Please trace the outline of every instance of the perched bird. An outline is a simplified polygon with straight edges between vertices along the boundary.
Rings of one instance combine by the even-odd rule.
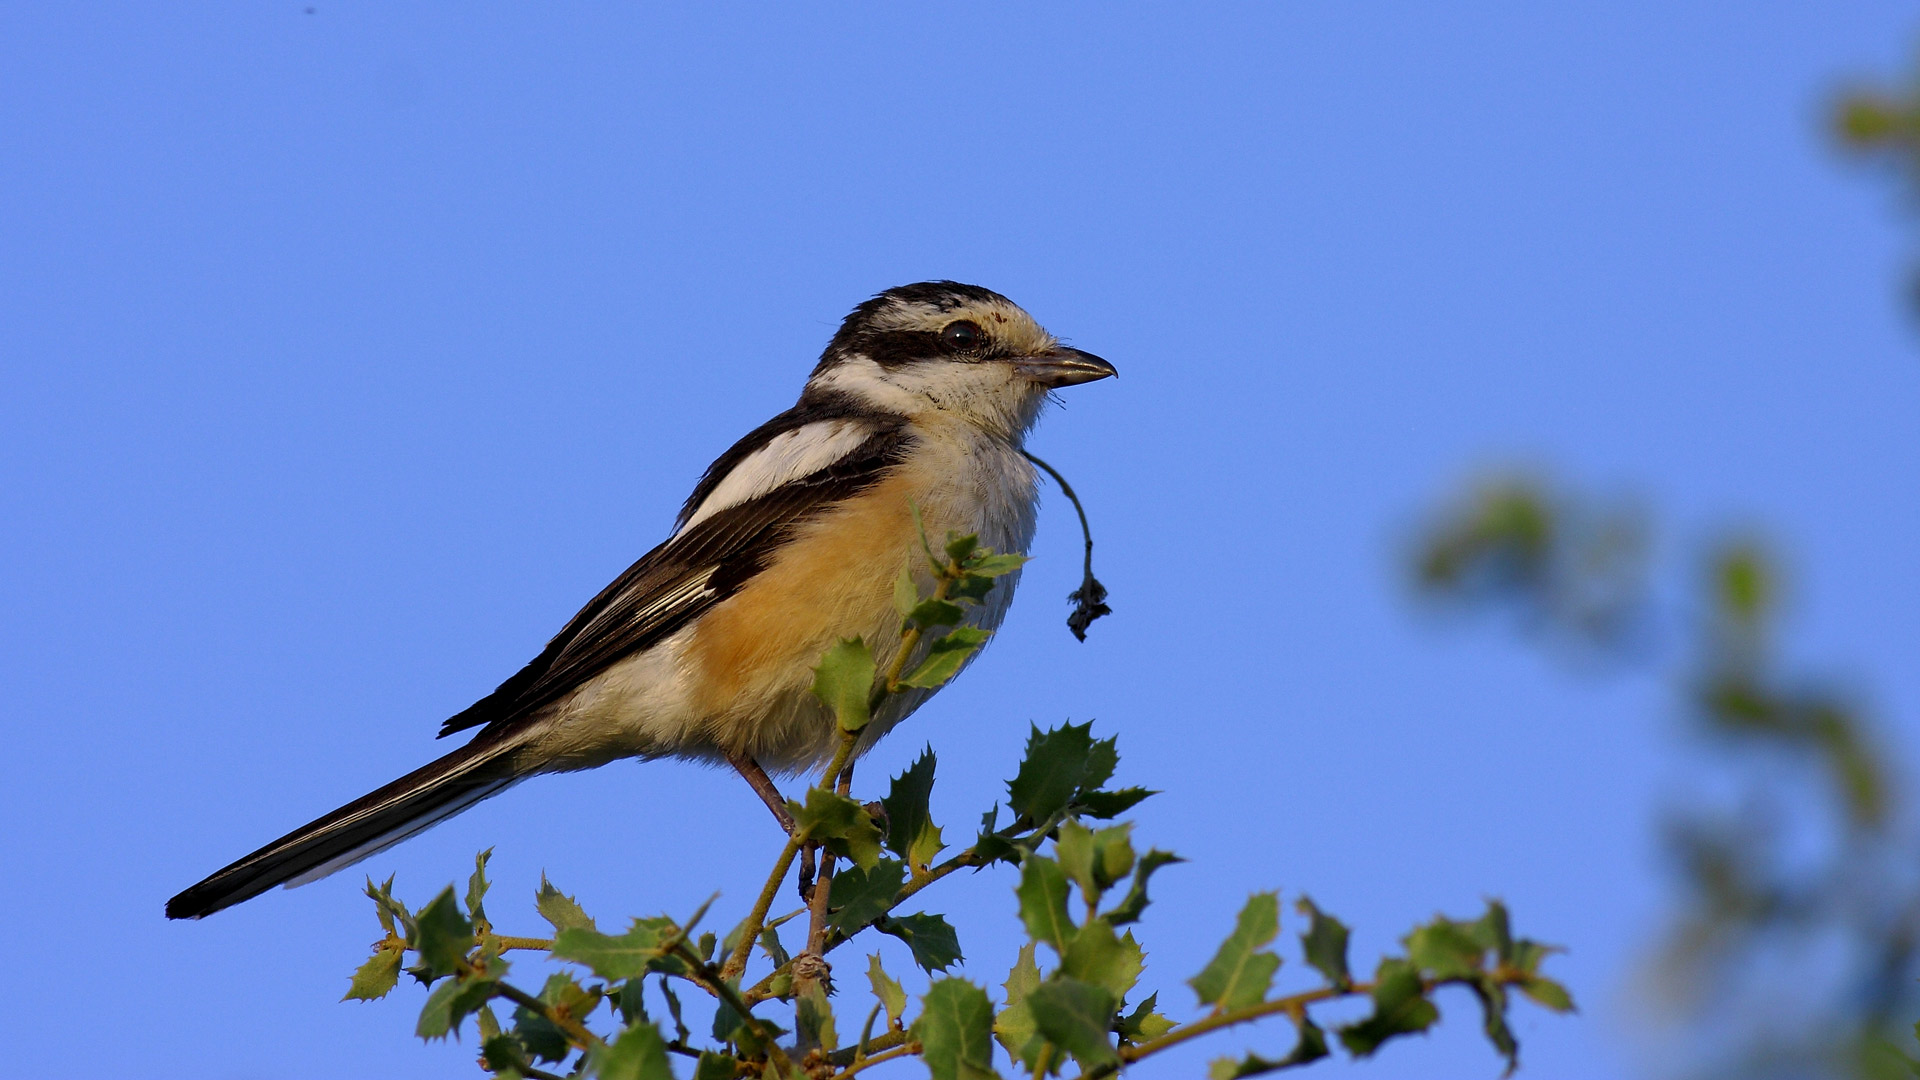
[[[833,336],[795,405],[742,438],[710,466],[680,511],[674,532],[592,599],[533,660],[483,699],[443,723],[440,735],[479,728],[463,747],[267,845],[170,899],[169,918],[201,918],[281,884],[300,885],[357,862],[536,774],[588,769],[619,759],[673,757],[732,764],[776,807],[765,769],[792,775],[827,764],[838,746],[837,723],[810,691],[820,655],[838,640],[863,637],[884,669],[903,641],[892,586],[917,551],[916,506],[930,537],[972,532],[996,551],[1025,552],[1034,532],[1037,485],[1022,443],[1054,389],[1116,375],[1108,361],[1062,344],[1007,298],[984,288],[942,280],[893,288],[855,307]],[[862,736],[861,751],[918,707],[932,691],[910,691],[889,698]],[[990,630],[1002,621],[1017,575],[1008,575],[969,614],[968,623]]]

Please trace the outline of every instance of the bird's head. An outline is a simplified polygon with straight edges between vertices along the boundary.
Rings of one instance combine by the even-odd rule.
[[[888,290],[854,308],[833,337],[807,384],[808,394],[841,394],[886,411],[913,417],[939,411],[1008,438],[1017,438],[1031,426],[1051,390],[1117,375],[1114,366],[1099,357],[1061,344],[1022,309],[1000,294],[977,286],[942,281],[911,284]]]

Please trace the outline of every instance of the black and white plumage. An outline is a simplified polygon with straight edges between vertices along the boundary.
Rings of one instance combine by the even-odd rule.
[[[1005,297],[977,286],[933,281],[891,289],[856,307],[834,335],[796,405],[742,438],[709,468],[681,510],[673,535],[630,567],[580,611],[530,664],[442,726],[441,735],[479,728],[463,747],[246,856],[168,901],[171,918],[200,918],[278,885],[311,881],[382,850],[534,774],[591,768],[624,757],[757,763],[779,774],[824,765],[837,745],[835,722],[810,692],[814,665],[831,643],[859,635],[885,666],[901,643],[901,623],[891,604],[892,584],[920,541],[911,509],[917,507],[930,534],[976,533],[995,550],[1025,552],[1033,533],[1037,486],[1021,444],[1053,389],[1114,375],[1107,361],[1061,344]],[[861,751],[912,712],[931,692],[915,691],[890,698],[862,738]],[[1018,575],[1008,575],[968,620],[989,630],[1001,622]]]

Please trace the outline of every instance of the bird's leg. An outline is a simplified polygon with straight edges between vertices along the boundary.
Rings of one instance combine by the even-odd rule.
[[[790,834],[794,831],[795,822],[778,790],[766,773],[751,756],[729,754],[726,759],[743,777],[764,802],[784,831]]]

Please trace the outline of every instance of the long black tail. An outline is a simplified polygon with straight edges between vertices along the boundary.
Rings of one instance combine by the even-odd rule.
[[[483,737],[298,829],[227,866],[167,901],[166,916],[172,919],[200,918],[241,902],[282,883],[292,886],[316,880],[387,848],[503,790],[525,777],[513,768],[514,738],[489,740]]]

